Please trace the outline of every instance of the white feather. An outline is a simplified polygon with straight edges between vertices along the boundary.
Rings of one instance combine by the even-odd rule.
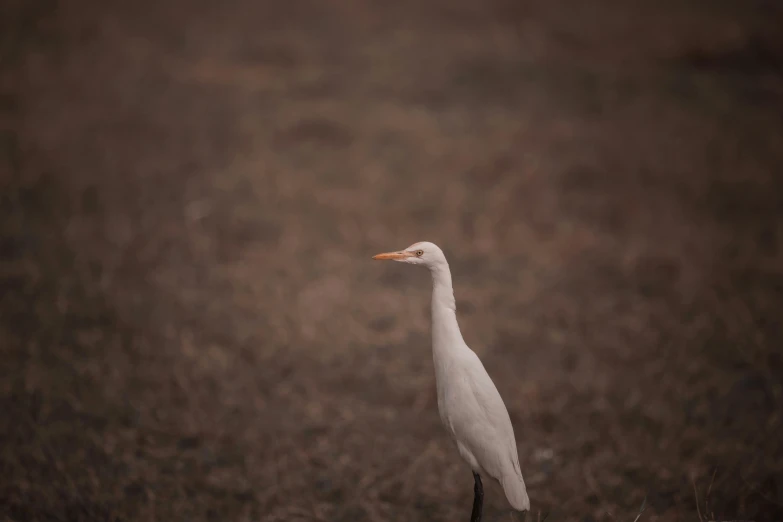
[[[456,309],[449,266],[441,249],[432,243],[422,242],[408,247],[404,252],[417,254],[395,259],[406,263],[423,265],[430,269],[433,281],[432,308],[432,340],[439,412],[443,424],[456,445],[461,456],[476,473],[499,481],[511,506],[524,512],[531,507],[520,467],[514,433],[508,412],[498,391],[477,355],[464,342],[456,317]]]

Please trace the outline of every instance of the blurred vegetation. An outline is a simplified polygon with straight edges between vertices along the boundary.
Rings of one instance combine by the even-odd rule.
[[[0,514],[7,520],[455,520],[470,512],[472,479],[438,424],[429,340],[429,280],[425,273],[371,263],[369,255],[428,239],[441,245],[452,263],[460,322],[468,343],[479,353],[511,412],[534,513],[555,520],[633,520],[645,504],[639,520],[783,519],[783,445],[780,440],[783,285],[783,35],[783,12],[776,2],[578,2],[574,1],[408,2],[103,2],[3,2],[0,29]],[[502,494],[488,490],[489,520],[508,518]]]

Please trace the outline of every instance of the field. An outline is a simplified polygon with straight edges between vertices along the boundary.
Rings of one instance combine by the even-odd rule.
[[[4,0],[0,13],[0,521],[468,521],[473,477],[448,440],[438,420],[429,332],[430,278],[424,269],[371,261],[370,256],[426,239],[442,246],[451,264],[462,332],[493,378],[510,411],[532,504],[527,520],[630,521],[664,520],[783,520],[783,322],[783,4],[768,0],[620,0],[358,1]],[[495,488],[488,493],[487,521],[519,520]]]

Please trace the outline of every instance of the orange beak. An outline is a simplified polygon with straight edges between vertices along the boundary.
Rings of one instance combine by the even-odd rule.
[[[372,259],[377,260],[399,260],[415,256],[415,254],[411,252],[404,251],[395,252],[383,253],[375,255]]]

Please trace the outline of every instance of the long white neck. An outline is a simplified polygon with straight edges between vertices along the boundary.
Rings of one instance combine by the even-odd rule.
[[[444,263],[431,270],[433,282],[432,306],[432,330],[433,354],[436,362],[445,360],[456,351],[466,347],[457,322],[456,313],[456,306],[453,291],[451,274],[448,264]]]

